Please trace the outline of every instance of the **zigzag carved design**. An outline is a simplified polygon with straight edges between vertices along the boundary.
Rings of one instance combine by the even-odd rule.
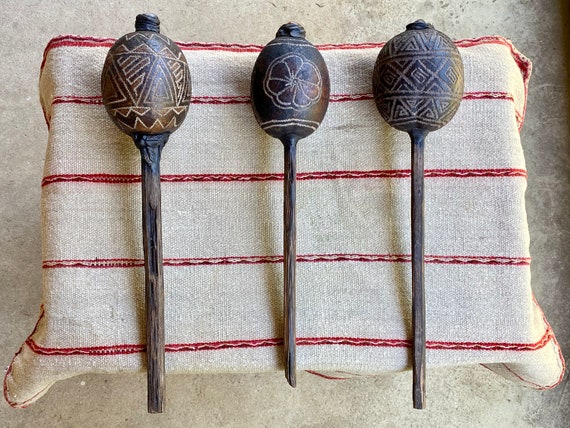
[[[122,37],[110,50],[103,69],[102,82],[103,101],[114,122],[125,132],[130,134],[135,132],[148,133],[160,133],[176,129],[182,122],[186,115],[191,95],[190,76],[185,57],[176,44],[166,37],[158,33],[142,32],[135,32]]]

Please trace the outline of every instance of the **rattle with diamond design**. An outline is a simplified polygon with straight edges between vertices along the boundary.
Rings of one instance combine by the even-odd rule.
[[[426,347],[425,316],[424,257],[424,142],[429,132],[437,130],[446,125],[458,110],[464,91],[463,64],[459,52],[451,39],[422,20],[419,20],[406,26],[406,31],[389,40],[378,55],[373,72],[373,91],[376,104],[381,115],[387,123],[398,130],[407,132],[411,136],[412,150],[411,162],[412,168],[411,216],[412,228],[412,307],[413,353],[412,363],[413,373],[413,408],[421,409],[425,407],[425,351]]]

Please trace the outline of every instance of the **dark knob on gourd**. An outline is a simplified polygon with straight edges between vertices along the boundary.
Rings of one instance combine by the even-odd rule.
[[[159,33],[159,18],[151,14],[141,14],[136,17],[136,31],[119,38],[108,52],[101,76],[101,85],[104,105],[113,122],[124,132],[132,137],[141,154],[143,241],[145,264],[145,287],[148,397],[148,412],[153,413],[163,412],[165,363],[164,298],[161,213],[160,168],[161,152],[171,133],[181,125],[187,113],[191,95],[190,72],[184,55],[174,41]]]
[[[273,137],[280,139],[284,146],[285,161],[284,198],[284,338],[286,377],[291,386],[296,386],[295,279],[296,245],[296,147],[298,140],[308,136],[316,130],[322,121],[328,106],[330,87],[328,71],[322,55],[312,44],[305,39],[305,29],[296,23],[289,23],[280,27],[274,39],[266,45],[259,55],[253,69],[251,81],[251,98],[255,116],[262,129]]]
[[[425,404],[425,304],[424,277],[424,197],[423,182],[424,160],[423,152],[425,139],[428,133],[439,129],[447,124],[458,110],[463,95],[464,77],[463,64],[458,50],[451,39],[422,20],[418,20],[406,27],[406,31],[389,40],[379,53],[375,64],[373,76],[373,89],[376,105],[382,117],[394,128],[410,133],[412,145],[412,298],[413,350],[413,400],[415,408],[423,408]]]

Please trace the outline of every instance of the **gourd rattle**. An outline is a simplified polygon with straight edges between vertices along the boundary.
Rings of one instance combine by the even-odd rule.
[[[412,148],[412,183],[411,206],[412,238],[412,312],[413,338],[413,398],[414,408],[425,408],[425,350],[426,346],[425,325],[424,248],[424,142],[429,132],[437,130],[444,126],[452,119],[459,107],[463,95],[464,77],[463,64],[458,50],[451,39],[421,19],[406,26],[406,31],[389,40],[379,53],[375,64],[373,76],[373,92],[377,108],[386,122],[393,127],[410,135]]]
[[[305,29],[297,23],[289,23],[280,27],[274,40],[268,43],[260,53],[254,65],[251,80],[251,98],[255,116],[262,129],[273,137],[282,141],[284,148],[284,289],[284,326],[285,372],[288,383],[295,388],[296,382],[296,294],[295,290],[296,270],[296,147],[299,140],[312,134],[322,122],[328,106],[330,87],[328,72],[325,62],[319,51],[305,39]]]
[[[190,72],[184,55],[174,42],[160,33],[158,16],[150,14],[141,14],[136,17],[135,31],[118,39],[108,52],[101,76],[101,85],[104,105],[113,122],[124,132],[132,137],[141,154],[143,237],[145,272],[146,336],[148,403],[148,413],[159,413],[163,411],[165,382],[165,348],[163,266],[162,246],[160,167],[161,152],[171,133],[181,125],[187,113],[191,95]]]

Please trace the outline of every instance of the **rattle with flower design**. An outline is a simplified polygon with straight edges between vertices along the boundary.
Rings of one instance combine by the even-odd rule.
[[[301,25],[289,23],[280,27],[275,37],[261,52],[255,63],[251,80],[251,98],[255,116],[262,129],[274,138],[280,139],[284,146],[285,161],[284,196],[284,310],[283,315],[285,359],[285,372],[289,385],[296,387],[296,315],[295,271],[296,267],[296,147],[298,140],[308,136],[317,129],[324,117],[328,106],[330,87],[328,72],[325,62],[318,50],[305,39],[305,31]]]

